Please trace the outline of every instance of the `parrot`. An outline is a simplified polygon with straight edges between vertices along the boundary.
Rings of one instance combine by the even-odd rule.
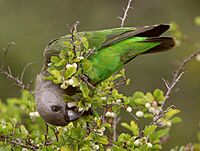
[[[90,48],[94,50],[92,54],[88,57],[87,56],[86,62],[88,62],[93,66],[88,70],[83,72],[83,73],[91,84],[95,85],[108,78],[118,71],[126,64],[138,56],[145,54],[161,52],[171,49],[175,46],[175,42],[174,38],[170,37],[160,37],[161,33],[162,34],[170,28],[170,24],[158,24],[154,25],[137,27],[127,27],[106,29],[102,30],[90,31],[78,32],[77,35],[81,36],[86,37]],[[70,96],[74,95],[76,92],[73,87],[69,87],[66,89],[62,89],[59,85],[52,82],[43,78],[49,74],[47,70],[51,57],[59,54],[61,50],[66,49],[64,42],[70,40],[71,35],[69,34],[64,36],[60,37],[49,42],[45,49],[43,54],[44,58],[44,65],[41,71],[37,76],[36,80],[35,95],[36,106],[37,110],[40,115],[47,123],[58,126],[65,126],[70,122],[76,120],[82,116],[87,113],[77,111],[77,108],[73,102],[68,102],[64,101],[63,95],[66,94]]]

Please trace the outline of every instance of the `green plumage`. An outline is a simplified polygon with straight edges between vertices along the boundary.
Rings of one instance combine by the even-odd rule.
[[[159,37],[162,33],[169,29],[169,25],[160,25],[155,25],[147,27],[148,26],[137,28],[130,27],[124,28],[118,28],[102,30],[98,31],[82,32],[78,33],[81,37],[82,36],[86,37],[89,43],[89,47],[92,49],[96,48],[95,49],[94,53],[87,58],[83,63],[83,67],[87,63],[91,65],[90,69],[84,72],[88,77],[92,83],[96,83],[104,80],[109,77],[118,70],[125,64],[137,56],[144,53],[158,52],[166,50],[172,48],[175,44],[173,39],[169,37]],[[50,59],[50,57],[54,55],[59,54],[60,50],[65,49],[64,41],[69,41],[71,35],[67,35],[50,42],[45,51],[46,64]]]

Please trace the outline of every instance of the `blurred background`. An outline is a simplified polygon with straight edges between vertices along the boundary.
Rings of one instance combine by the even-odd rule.
[[[15,1],[11,0],[0,0],[0,50],[8,45],[6,44],[12,41],[17,44],[11,47],[8,53],[6,63],[11,66],[13,74],[20,75],[25,65],[30,62],[36,62],[26,71],[24,80],[27,82],[36,77],[37,73],[39,73],[43,63],[43,51],[46,45],[50,40],[68,33],[67,25],[72,25],[77,19],[80,23],[78,27],[78,31],[89,30],[93,30],[116,27],[120,27],[120,21],[116,16],[122,16],[123,12],[122,8],[126,6],[128,0],[50,0],[19,0]],[[133,5],[134,9],[130,11],[124,26],[136,26],[175,22],[179,25],[179,28],[186,37],[179,46],[172,50],[164,53],[140,56],[126,66],[127,71],[127,75],[131,80],[131,85],[120,90],[127,95],[132,95],[134,91],[138,90],[146,92],[152,91],[156,88],[167,90],[161,78],[172,79],[172,73],[177,67],[180,61],[195,50],[198,43],[200,43],[200,27],[196,26],[193,19],[200,14],[199,8],[200,4],[200,0],[161,0],[133,0]],[[196,134],[199,129],[200,115],[200,62],[192,61],[187,65],[186,72],[177,86],[180,90],[176,93],[172,95],[168,102],[169,104],[173,104],[182,111],[180,115],[184,121],[180,124],[176,124],[172,129],[170,139],[165,145],[165,151],[174,146],[196,141]],[[20,96],[19,89],[4,77],[0,74],[0,99],[5,100],[7,98]],[[3,54],[1,50],[0,55],[1,62]]]

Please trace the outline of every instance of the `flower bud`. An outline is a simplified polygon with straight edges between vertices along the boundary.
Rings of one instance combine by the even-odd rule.
[[[151,106],[151,104],[150,103],[146,103],[145,106],[146,108],[150,108]]]
[[[132,108],[130,107],[131,106],[127,107],[126,111],[128,112],[132,112]]]
[[[137,117],[143,117],[144,115],[145,114],[141,111],[137,111],[136,114]]]
[[[151,143],[147,143],[148,148],[151,148],[153,145]]]

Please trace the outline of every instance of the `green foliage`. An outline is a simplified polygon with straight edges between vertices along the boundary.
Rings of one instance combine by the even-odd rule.
[[[72,98],[72,96],[66,95],[63,96],[66,101],[73,100],[76,104],[79,112],[89,111],[92,107],[93,113],[92,115],[86,115],[75,121],[71,122],[67,125],[63,127],[57,127],[51,126],[47,136],[45,133],[45,123],[39,116],[36,111],[33,96],[26,90],[22,92],[22,97],[18,99],[17,98],[7,99],[6,104],[0,101],[0,139],[1,145],[4,150],[10,150],[12,147],[15,150],[21,150],[22,148],[26,148],[30,150],[37,150],[37,149],[45,151],[49,150],[74,151],[106,150],[119,151],[131,151],[160,150],[162,147],[161,143],[162,139],[168,136],[171,127],[173,123],[181,122],[180,118],[175,115],[179,113],[178,109],[171,108],[165,111],[162,107],[162,104],[165,99],[163,91],[159,89],[154,90],[153,93],[149,92],[145,93],[137,91],[131,96],[126,96],[118,91],[117,86],[129,84],[130,80],[126,78],[124,69],[102,82],[94,86],[88,82],[86,77],[82,74],[82,69],[87,70],[91,68],[91,64],[88,64],[86,60],[89,52],[90,54],[89,45],[85,37],[78,37],[74,32],[74,40],[69,42],[65,42],[66,50],[61,50],[59,56],[51,56],[51,62],[48,67],[49,76],[47,76],[45,80],[49,80],[59,85],[61,89],[66,89],[70,86],[75,87],[79,90],[76,95],[77,99]],[[116,126],[113,123],[116,117],[120,116],[124,113],[123,111],[127,112],[130,116],[131,119],[129,124],[124,121],[120,121],[121,125],[124,129],[123,133],[119,133],[112,127]],[[139,124],[141,119],[145,119],[147,121],[152,121],[148,124],[144,125]],[[114,139],[115,130],[117,134]],[[84,67],[82,65],[84,61]]]

